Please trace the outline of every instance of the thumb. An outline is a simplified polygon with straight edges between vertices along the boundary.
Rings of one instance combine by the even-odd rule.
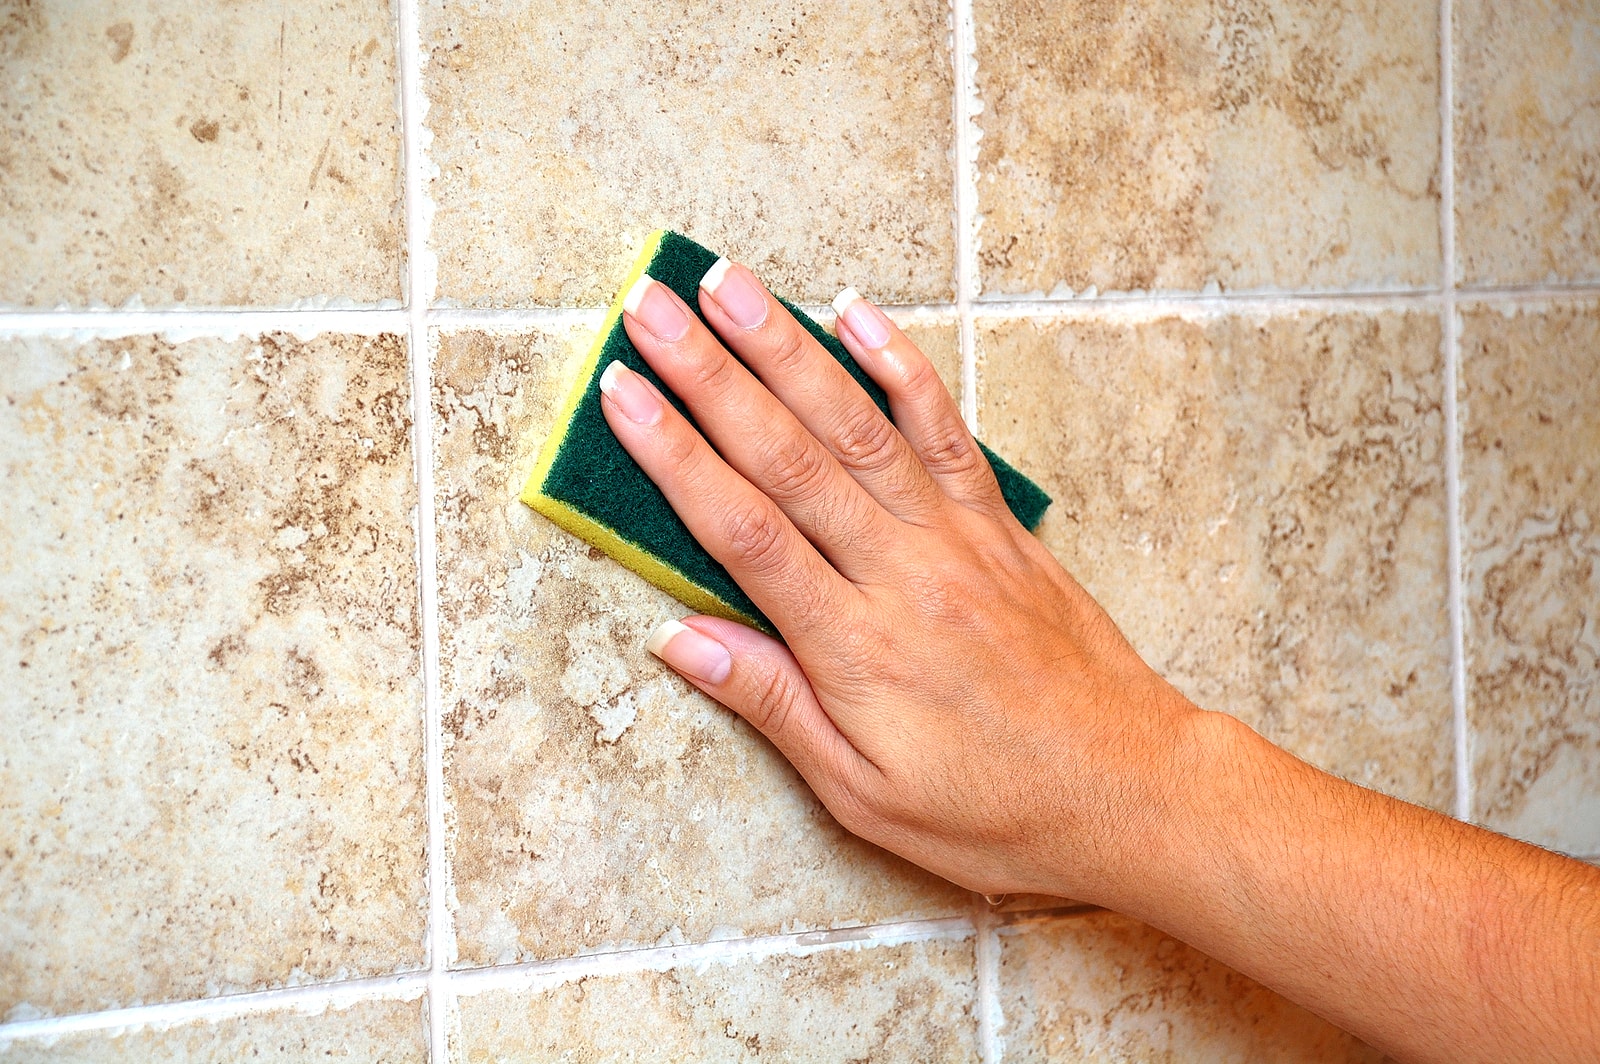
[[[791,651],[782,642],[736,622],[705,616],[690,616],[681,621],[668,621],[651,633],[645,648],[702,691],[741,716],[764,734],[790,761],[825,801],[871,766],[840,731],[822,707],[810,683]]]

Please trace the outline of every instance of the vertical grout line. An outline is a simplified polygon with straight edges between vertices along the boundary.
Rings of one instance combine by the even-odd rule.
[[[427,249],[432,207],[424,191],[425,130],[423,126],[425,103],[420,84],[422,57],[419,21],[419,0],[398,0],[399,51],[406,236],[406,303],[412,374],[414,452],[417,496],[418,577],[420,600],[424,697],[424,751],[427,840],[428,955],[427,1000],[429,1060],[441,1064],[447,1059],[448,966],[453,956],[453,935],[447,903],[448,881],[445,847],[437,581],[437,546],[434,504],[432,427],[431,422],[431,361],[427,313],[435,292],[434,263]]]
[[[986,898],[980,894],[973,894],[973,924],[975,932],[975,962],[977,966],[977,982],[978,1032],[982,1064],[1000,1064],[1004,1054],[1004,1042],[1000,1032],[1003,1022],[999,991],[999,922]]]
[[[1465,624],[1461,492],[1461,435],[1458,405],[1460,355],[1457,316],[1454,186],[1453,15],[1452,0],[1439,0],[1440,75],[1440,203],[1442,319],[1442,341],[1445,357],[1444,389],[1445,473],[1447,520],[1447,596],[1450,637],[1450,678],[1454,771],[1454,814],[1460,820],[1471,820],[1473,806],[1470,735],[1466,707]]]
[[[969,430],[978,434],[977,393],[977,361],[972,306],[978,287],[977,246],[978,217],[977,204],[977,142],[980,136],[975,117],[981,110],[975,79],[975,30],[970,0],[951,0],[954,104],[956,251],[956,309],[959,325],[962,364],[961,411]]]

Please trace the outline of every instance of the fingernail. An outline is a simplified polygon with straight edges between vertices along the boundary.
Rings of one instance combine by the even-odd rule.
[[[864,300],[855,287],[848,287],[833,299],[832,305],[836,312],[860,341],[869,348],[881,348],[888,344],[890,336],[888,319],[879,309]]]
[[[712,684],[719,684],[726,680],[731,670],[731,654],[722,644],[676,620],[669,620],[657,628],[646,641],[646,649],[678,671]]]
[[[732,263],[725,258],[719,258],[699,283],[736,324],[743,328],[753,328],[762,324],[766,318],[768,307],[764,294],[749,271]]]
[[[618,361],[612,361],[600,377],[600,390],[610,398],[628,419],[639,424],[650,424],[659,419],[661,411],[660,401],[639,375]]]
[[[689,317],[663,286],[644,273],[630,288],[624,299],[624,310],[661,341],[670,342],[682,339],[689,329]]]

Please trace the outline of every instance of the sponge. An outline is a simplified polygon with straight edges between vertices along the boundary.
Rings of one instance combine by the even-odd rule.
[[[598,378],[613,359],[644,375],[688,418],[684,404],[664,386],[629,340],[621,319],[623,295],[644,272],[670,287],[698,314],[698,284],[720,256],[678,233],[660,230],[652,233],[623,284],[520,498],[523,502],[700,613],[723,617],[774,632],[773,626],[726,571],[695,540],[658,489],[618,443],[603,418]],[[1036,485],[984,446],[1009,508],[1028,529],[1036,527],[1051,499]],[[842,343],[794,305],[779,300],[888,414],[886,394],[858,367]]]

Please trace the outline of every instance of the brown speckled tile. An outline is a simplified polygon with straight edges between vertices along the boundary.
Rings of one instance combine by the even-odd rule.
[[[1533,7],[1497,4],[1487,0],[1462,0],[1454,4],[1456,185],[1457,279],[1470,284],[1503,284],[1600,279],[1600,37],[1600,8],[1588,0],[1548,0]]]
[[[971,939],[956,942],[938,941],[710,964],[702,967],[586,978],[542,992],[500,991],[461,999],[457,1057],[462,1060],[706,1061],[727,1063],[764,1060],[806,1062],[871,1061],[875,1064],[977,1061],[976,978]]]
[[[1600,596],[1600,381],[1595,356],[1600,350],[1600,302],[1577,302],[1521,308],[1478,307],[1463,312],[1461,383],[1463,441],[1462,498],[1465,525],[1469,726],[1474,757],[1474,818],[1498,830],[1574,854],[1600,854],[1600,634],[1593,609]]]
[[[984,438],[1055,496],[1039,533],[1064,564],[1099,599],[1151,665],[1202,706],[1232,713],[1304,758],[1354,781],[1441,809],[1452,797],[1440,336],[1437,315],[1387,313],[1114,321],[980,322],[980,423]]]
[[[173,1064],[205,1064],[222,1061],[250,1061],[262,1064],[308,1064],[312,1061],[358,1061],[367,1064],[422,1064],[427,1058],[425,1022],[421,1000],[407,1001],[368,1001],[314,1015],[270,1013],[170,1027],[84,1033],[48,1040],[27,1040],[0,1047],[0,1060],[10,1064],[139,1064],[157,1060]]]
[[[508,0],[428,0],[421,6],[431,152],[440,299],[473,306],[602,305],[608,302],[648,231],[665,226],[748,263],[780,293],[799,302],[824,304],[849,283],[886,302],[948,301],[954,293],[953,107],[949,12],[945,0],[897,0],[868,6],[833,0],[803,8],[766,8],[707,0],[619,5],[570,0],[532,6]]]
[[[778,753],[746,725],[672,675],[644,651],[643,642],[655,625],[686,612],[677,602],[529,510],[516,497],[592,336],[585,329],[562,333],[498,334],[468,331],[440,335],[434,362],[443,710],[446,722],[446,775],[460,960],[465,966],[545,958],[604,948],[965,912],[966,894],[844,833]]]
[[[74,4],[11,3],[0,9],[0,305],[111,304],[278,305],[325,296],[367,302],[399,298],[402,249],[399,131],[392,17],[388,0],[331,0],[283,5],[241,0],[224,5],[94,0]]]
[[[0,762],[0,1017],[66,1012],[391,971],[423,963],[424,838],[421,721],[407,357],[402,337],[325,336],[309,342],[274,335],[255,340],[170,343],[146,337],[88,342],[18,338],[0,344],[0,439],[6,440],[0,510],[0,707],[6,737]]]
[[[1437,3],[1431,0],[1378,4],[1300,0],[1210,0],[1195,4],[1102,4],[1087,0],[1025,5],[976,0],[977,84],[983,103],[979,152],[980,261],[982,288],[988,296],[1059,290],[1199,289],[1213,281],[1225,288],[1356,288],[1437,283],[1439,256],[1437,181],[1439,141]]]
[[[1003,1021],[999,1030],[1008,1064],[1054,1061],[1225,1061],[1247,1064],[1377,1061],[1385,1059],[1375,1050],[1251,980],[1162,933],[1114,913],[1104,912],[1017,928],[1002,935],[999,989]]]

